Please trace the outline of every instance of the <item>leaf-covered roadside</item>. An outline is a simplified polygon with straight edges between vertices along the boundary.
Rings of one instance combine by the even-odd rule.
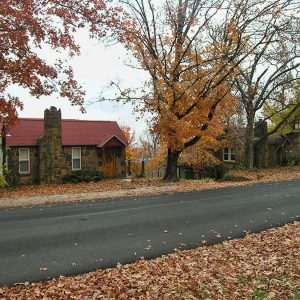
[[[244,239],[227,241],[210,247],[203,247],[187,251],[178,252],[149,261],[142,260],[129,265],[120,266],[116,268],[97,271],[72,277],[62,277],[50,281],[0,288],[0,300],[17,299],[144,299],[280,299],[300,299],[300,222],[295,222],[279,228],[271,229],[263,233],[247,235]]]
[[[187,192],[191,191],[211,189],[233,186],[239,186],[261,182],[269,182],[300,179],[300,166],[294,167],[285,167],[253,170],[249,171],[245,170],[233,170],[226,176],[226,180],[216,181],[211,179],[195,180],[182,180],[178,182],[165,182],[159,179],[148,179],[150,178],[127,180],[105,180],[98,182],[71,184],[64,184],[42,185],[22,186],[14,188],[0,189],[0,207],[25,206],[40,205],[59,202],[82,201],[98,199],[116,198],[119,197],[153,195],[165,193]]]

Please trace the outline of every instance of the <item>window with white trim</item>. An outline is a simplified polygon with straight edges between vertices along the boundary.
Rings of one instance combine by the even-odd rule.
[[[81,148],[79,147],[73,147],[72,150],[72,169],[73,171],[80,170],[81,170]]]
[[[22,174],[26,174],[30,173],[30,149],[28,148],[20,148],[19,151],[19,173]]]
[[[235,162],[235,149],[233,148],[224,148],[223,151],[223,161],[234,162]]]

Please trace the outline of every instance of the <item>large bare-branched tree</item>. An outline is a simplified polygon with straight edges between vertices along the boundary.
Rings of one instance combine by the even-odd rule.
[[[165,179],[170,180],[177,179],[177,164],[180,153],[185,149],[197,143],[203,135],[218,135],[222,130],[222,111],[233,104],[234,100],[230,93],[230,85],[226,79],[232,68],[222,57],[213,52],[207,30],[217,17],[224,2],[219,0],[189,1],[164,1],[162,6],[156,7],[151,0],[137,0],[133,1],[121,1],[132,20],[131,26],[127,27],[120,39],[135,58],[138,66],[148,72],[150,79],[145,85],[140,95],[134,97],[126,91],[120,91],[120,98],[126,101],[132,101],[143,110],[153,114],[153,127],[160,136],[161,141],[167,148],[167,166]],[[235,43],[234,38],[228,35],[228,41],[221,46],[229,53],[238,52],[240,46]]]
[[[223,118],[228,118],[228,114],[234,113],[236,101],[231,92],[235,76],[241,76],[239,71],[245,64],[246,59],[260,49],[260,45],[264,45],[263,36],[256,35],[250,30],[261,30],[269,31],[263,26],[274,27],[265,23],[266,16],[271,16],[278,13],[277,6],[281,1],[264,2],[257,0],[248,1],[240,0],[227,1],[223,0],[169,0],[161,1],[161,5],[157,6],[155,1],[147,0],[122,0],[121,2],[129,17],[128,26],[124,27],[122,35],[118,37],[136,60],[136,66],[148,72],[150,79],[140,91],[134,95],[128,90],[120,90],[119,100],[130,101],[144,110],[153,114],[153,128],[159,133],[161,140],[167,147],[167,166],[165,179],[170,180],[177,179],[176,169],[179,156],[183,150],[194,145],[204,136],[216,136],[222,132],[224,125]],[[254,35],[258,40],[252,43]],[[259,20],[263,21],[260,25]]]
[[[296,110],[290,110],[290,105],[284,105],[288,102],[281,97],[283,90],[287,96],[293,86],[293,82],[299,78],[300,54],[300,0],[287,0],[265,1],[263,5],[259,0],[241,0],[239,1],[232,1],[237,9],[235,9],[236,14],[231,19],[232,13],[228,10],[225,16],[234,24],[241,24],[235,27],[236,33],[240,40],[247,42],[247,46],[244,49],[245,52],[238,55],[234,60],[238,61],[240,55],[249,54],[238,66],[232,77],[234,92],[235,97],[240,101],[244,109],[246,122],[246,137],[244,161],[245,167],[252,168],[254,160],[254,148],[255,144],[261,141],[255,140],[254,135],[255,123],[256,117],[261,116],[262,109],[266,106],[271,105],[271,102],[281,102],[278,111],[273,110],[271,115],[265,114],[262,122],[272,117],[276,114],[288,109],[290,115]],[[226,32],[221,31],[216,31],[212,34],[216,41],[223,38],[226,41]],[[257,9],[262,12],[255,17]]]

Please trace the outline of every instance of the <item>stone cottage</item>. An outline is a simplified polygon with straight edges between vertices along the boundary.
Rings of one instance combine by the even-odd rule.
[[[292,159],[294,164],[299,164],[300,160],[300,138],[299,123],[292,124],[292,130],[285,135],[278,133],[274,133],[270,135],[267,135],[268,129],[267,122],[258,122],[255,129],[255,136],[254,141],[261,141],[254,146],[254,167],[268,167],[283,166],[291,163]],[[217,155],[220,160],[227,166],[240,166],[243,164],[244,156],[244,146],[246,138],[246,132],[245,128],[240,128],[233,134],[223,136],[228,140],[228,146],[225,146]]]
[[[123,132],[116,122],[112,121],[90,121],[66,119],[61,119],[61,111],[52,106],[51,108],[44,111],[44,119],[20,118],[14,126],[9,131],[6,138],[8,149],[7,153],[8,159],[8,179],[11,184],[54,183],[61,182],[63,176],[76,171],[102,172],[104,176],[113,178],[126,176],[125,151],[127,141]]]
[[[290,164],[300,164],[300,129],[299,131],[300,122],[294,122],[292,125],[292,130],[288,133],[284,135],[279,133],[274,133],[270,135],[267,135],[268,129],[267,122],[258,122],[254,132],[256,141],[260,140],[262,141],[254,146],[254,167],[269,167],[282,166]],[[244,147],[246,130],[243,128],[239,129],[234,141],[230,146],[224,148],[219,156],[225,164],[230,165],[240,166],[243,164],[244,152]]]
[[[300,165],[300,121],[291,124],[292,131],[284,135],[277,133],[267,136],[268,129],[267,122],[257,122],[254,135],[254,141],[262,141],[254,146],[254,167],[271,167],[289,165]],[[226,130],[223,136],[218,137],[224,146],[219,150],[213,153],[222,165],[229,169],[242,167],[244,160],[244,147],[246,139],[246,128],[236,128],[234,129]],[[181,162],[181,158],[179,159],[178,176],[181,178],[191,179],[197,177],[197,175],[194,168]],[[201,177],[214,176],[219,166],[213,167],[199,166],[199,173]],[[184,151],[181,155],[185,155]]]

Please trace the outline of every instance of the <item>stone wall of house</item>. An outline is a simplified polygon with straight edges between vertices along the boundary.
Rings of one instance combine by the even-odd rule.
[[[295,141],[292,144],[285,147],[284,152],[284,162],[287,164],[293,164],[300,165],[300,143],[299,143]]]
[[[235,164],[234,162],[235,167],[241,167],[243,165],[244,161],[244,145],[241,141],[237,141],[234,148],[235,148]]]
[[[84,171],[98,172],[102,172],[102,168],[101,149],[98,149],[94,146],[73,146],[81,149],[81,170]],[[72,172],[72,151],[73,147],[71,146],[66,146],[64,147],[63,148],[63,152],[65,157],[67,170],[67,174]]]
[[[268,167],[274,167],[279,164],[282,159],[281,154],[282,151],[276,149],[276,145],[268,145]]]
[[[9,185],[19,185],[28,184],[39,183],[39,152],[38,147],[29,147],[10,147],[8,154],[8,174],[7,174]],[[19,148],[29,148],[30,158],[29,164],[30,166],[30,172],[25,174],[19,172]]]
[[[61,127],[61,111],[56,109],[55,107],[51,107],[50,109],[46,109],[44,113],[44,133],[43,137],[39,141],[39,145],[40,153],[39,151],[40,161],[40,183],[55,183],[60,182],[63,175],[67,174],[67,166],[64,154],[62,150]]]
[[[26,148],[24,147],[11,147],[9,151],[9,159],[8,163],[9,167],[9,172],[8,177],[10,185],[16,185],[33,184],[49,182],[61,182],[62,175],[72,173],[72,145],[63,147],[60,155],[62,155],[65,162],[66,162],[64,170],[60,166],[56,166],[59,172],[52,170],[52,174],[57,174],[55,181],[51,181],[46,178],[43,180],[40,179],[40,154],[41,152],[38,147],[25,147],[30,149],[30,172],[27,174],[20,174],[19,169],[19,148]],[[103,166],[105,162],[105,155],[103,149],[92,146],[81,146],[81,171],[103,172]],[[125,148],[121,148],[116,156],[116,177],[126,177]],[[41,168],[45,168],[44,164]],[[52,167],[56,165],[53,163]]]
[[[106,175],[104,166],[105,166],[108,151],[115,151],[115,165],[116,177],[125,177],[126,175],[125,152],[125,148],[117,147],[109,147],[105,149],[99,148],[94,147],[96,146],[63,146],[63,152],[65,157],[67,169],[67,173],[73,173],[72,166],[72,147],[81,148],[81,170],[83,171],[100,172]]]
[[[237,139],[229,143],[227,147],[230,148],[234,148],[235,150],[235,160],[234,162],[230,161],[224,161],[223,158],[223,148],[214,153],[216,154],[215,155],[219,160],[225,166],[230,169],[233,168],[241,167],[243,165],[244,159],[244,144],[239,140]]]

